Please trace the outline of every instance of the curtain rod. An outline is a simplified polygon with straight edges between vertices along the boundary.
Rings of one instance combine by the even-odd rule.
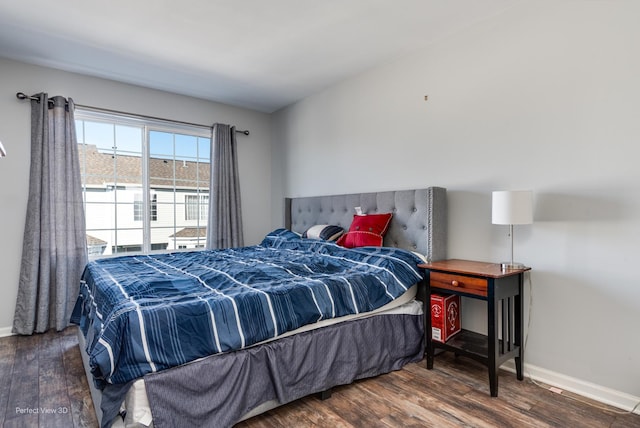
[[[95,110],[101,112],[113,113],[118,114],[125,114],[131,116],[135,116],[147,119],[166,121],[180,124],[184,125],[204,127],[211,128],[212,126],[194,123],[163,118],[145,115],[135,114],[121,111],[95,107],[86,105],[76,104],[77,107]],[[22,92],[17,92],[16,97],[21,100],[32,100],[39,101],[39,98],[33,96],[29,96]],[[236,130],[236,133],[240,133],[249,136],[251,131],[247,130]]]

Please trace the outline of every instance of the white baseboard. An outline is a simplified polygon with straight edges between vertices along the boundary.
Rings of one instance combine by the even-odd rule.
[[[539,382],[565,390],[602,403],[622,409],[626,411],[631,411],[640,401],[639,397],[572,377],[533,365],[525,363],[523,369],[525,378],[531,378]],[[515,374],[515,363],[511,360],[504,363],[505,364],[500,367]],[[640,407],[633,412],[640,415]]]
[[[13,335],[12,331],[12,327],[0,327],[0,337],[4,337],[11,336]]]

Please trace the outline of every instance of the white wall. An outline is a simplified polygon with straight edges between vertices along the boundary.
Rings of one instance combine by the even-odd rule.
[[[536,0],[522,3],[503,14],[409,56],[339,84],[276,113],[273,122],[273,201],[282,197],[412,188],[434,185],[448,187],[449,229],[448,256],[499,262],[509,257],[507,227],[491,225],[491,190],[532,189],[535,193],[535,225],[516,227],[516,259],[532,266],[533,308],[525,359],[529,364],[638,397],[640,393],[640,283],[634,268],[640,257],[640,27],[640,2],[631,0],[597,1]],[[465,327],[484,331],[482,307],[465,302]],[[272,205],[275,226],[282,216],[281,204]]]
[[[250,129],[251,136],[238,135],[238,150],[243,212],[244,237],[246,245],[258,243],[271,228],[271,222],[268,214],[271,210],[271,168],[268,160],[271,155],[271,142],[270,115],[209,102],[202,100],[70,73],[25,64],[0,58],[0,138],[8,153],[8,157],[0,159],[0,287],[2,294],[0,301],[0,333],[9,333],[12,325],[18,286],[23,235],[27,203],[30,157],[30,103],[18,101],[15,96],[16,92],[34,93],[47,92],[50,96],[61,95],[72,98],[79,104],[201,124],[218,122],[236,125],[240,129]]]

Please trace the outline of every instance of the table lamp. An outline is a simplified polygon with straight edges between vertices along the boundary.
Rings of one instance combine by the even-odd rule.
[[[509,225],[509,233],[511,240],[511,255],[510,262],[502,262],[501,266],[503,270],[512,269],[521,269],[525,267],[523,264],[514,262],[513,251],[514,246],[513,225],[533,224],[533,202],[532,191],[492,191],[492,224]]]

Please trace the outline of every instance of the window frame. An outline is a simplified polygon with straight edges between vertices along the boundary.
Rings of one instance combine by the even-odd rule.
[[[142,201],[142,250],[137,252],[113,252],[113,256],[132,254],[145,254],[163,252],[162,250],[153,250],[151,239],[151,223],[158,220],[157,200],[155,200],[155,211],[151,205],[153,203],[150,172],[150,152],[149,148],[151,132],[155,131],[165,133],[185,135],[212,140],[212,127],[138,115],[88,107],[75,107],[74,114],[75,121],[86,121],[135,127],[142,129],[141,141],[142,145],[141,149]],[[177,201],[174,200],[174,219],[173,223],[174,233],[179,230],[176,226],[176,211]],[[204,227],[208,226],[208,219],[198,219],[199,227],[203,225],[199,223],[204,221]],[[164,252],[179,251],[179,249],[169,248],[170,240]],[[117,237],[118,226],[116,218],[113,229]],[[104,257],[109,257],[109,255],[93,255],[92,259]],[[210,153],[209,159],[211,169],[213,165],[212,153]],[[86,186],[83,182],[83,196],[86,191]],[[86,197],[83,202],[86,211]],[[201,197],[202,194],[198,190],[197,194]],[[209,188],[206,195],[211,193]],[[194,250],[203,248],[199,246]],[[86,174],[86,164],[84,170]],[[80,162],[84,161],[81,157]],[[118,247],[117,241],[115,247]]]

